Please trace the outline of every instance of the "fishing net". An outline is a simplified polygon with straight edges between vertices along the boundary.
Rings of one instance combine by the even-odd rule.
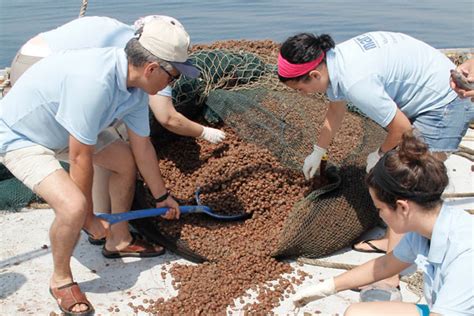
[[[0,210],[18,210],[29,205],[31,203],[37,201],[39,199],[31,190],[18,180],[9,172],[7,168],[0,164]]]
[[[198,79],[180,79],[174,88],[173,97],[178,110],[192,117],[193,113],[203,113],[208,122],[222,122],[238,134],[244,141],[269,151],[286,168],[300,173],[304,159],[311,151],[326,111],[327,101],[322,95],[304,96],[286,88],[278,82],[276,74],[275,57],[265,57],[245,51],[203,50],[191,56],[195,65],[201,70],[202,77]],[[375,226],[378,219],[364,182],[366,156],[374,151],[383,140],[385,133],[377,124],[355,113],[350,112],[346,115],[349,119],[334,140],[329,151],[330,165],[321,186],[294,205],[285,222],[272,256],[282,258],[298,256],[317,257],[327,255],[348,245],[369,228]],[[151,220],[139,220],[133,225],[148,238],[162,244],[171,250],[192,261],[201,262],[208,259],[205,253],[200,253],[179,233],[169,233]],[[135,201],[135,208],[153,207],[148,190],[142,185],[138,185]],[[223,193],[221,199],[235,198]],[[157,122],[152,122],[152,127],[159,128]],[[205,219],[198,225],[205,225]]]
[[[4,210],[17,211],[25,207],[30,206],[38,203],[42,204],[44,201],[20,181],[12,175],[8,169],[2,164],[0,164],[0,210]],[[68,165],[61,162],[62,166],[68,171]]]
[[[367,187],[364,181],[366,173],[365,168],[367,155],[382,142],[385,135],[378,125],[366,119],[363,137],[357,147],[343,162],[339,170],[333,170],[330,174],[331,184],[315,191],[296,204],[286,220],[278,246],[272,256],[281,258],[299,256],[310,258],[315,258],[327,255],[348,245],[362,233],[376,224],[378,219]]]
[[[182,78],[174,85],[173,100],[178,111],[193,119],[203,116],[210,123],[222,122],[233,130],[246,142],[254,144],[263,150],[268,150],[287,169],[300,173],[303,161],[315,142],[328,102],[321,95],[303,96],[289,90],[279,83],[275,73],[278,45],[258,42],[247,42],[243,50],[237,42],[231,50],[218,47],[210,49],[197,49],[191,57],[195,65],[201,70],[202,76],[197,79]],[[380,144],[384,137],[384,131],[372,121],[350,111],[346,116],[350,119],[337,135],[329,149],[329,164],[333,166],[328,168],[324,180],[313,192],[294,204],[284,222],[272,255],[279,258],[295,256],[318,257],[329,254],[348,245],[363,232],[376,224],[377,220],[364,180],[366,156]],[[0,210],[19,209],[40,199],[13,177],[4,167],[0,165]],[[158,229],[151,220],[134,221],[134,226],[146,236],[191,260],[199,262],[207,259],[205,255],[192,249],[191,245],[177,234],[173,235]],[[148,189],[139,182],[134,203],[135,208],[151,207]],[[162,139],[169,135],[152,117],[150,122],[153,140]],[[190,203],[195,183],[191,183],[188,188],[183,188],[184,203]],[[211,179],[207,189],[210,195],[213,191],[218,198],[220,192]],[[450,51],[448,56],[456,62],[464,61],[466,54],[454,55]],[[235,196],[222,193],[221,200],[238,201]],[[193,168],[198,169],[202,162],[197,161]],[[204,226],[210,224],[204,220],[198,223]],[[285,196],[293,193],[284,191]],[[256,171],[260,166],[252,166]],[[221,153],[214,153],[218,158]]]

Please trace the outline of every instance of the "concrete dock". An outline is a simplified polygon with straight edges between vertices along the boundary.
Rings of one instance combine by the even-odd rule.
[[[0,257],[0,315],[53,315],[61,312],[48,291],[49,278],[53,267],[48,232],[55,213],[50,209],[24,209],[19,212],[0,211],[1,242]],[[160,257],[140,259],[133,258],[117,259],[106,259],[101,254],[101,247],[90,245],[83,233],[72,257],[72,267],[75,278],[94,306],[97,315],[134,315],[133,309],[127,304],[144,305],[147,299],[169,298],[175,295],[170,274],[163,279],[161,275],[163,265],[168,266],[174,263],[193,264],[169,252]],[[335,295],[309,304],[298,310],[294,309],[290,297],[282,302],[274,311],[277,315],[342,315],[349,304],[359,301],[359,292],[345,291]],[[472,166],[473,162],[457,155],[451,155],[446,162],[450,179],[450,184],[445,193],[474,193],[474,186]],[[322,260],[330,262],[360,264],[379,255],[352,251],[348,248]],[[302,286],[326,278],[340,274],[343,270],[307,265],[300,266],[297,262],[290,262],[297,268],[313,275],[313,279],[307,279]],[[448,199],[446,203],[453,203],[467,210],[474,209],[474,197]],[[424,302],[423,298],[408,290],[406,282],[401,283],[403,300],[409,302]],[[474,132],[471,128],[461,145],[474,149]],[[243,314],[239,299],[235,299],[236,307],[227,311],[234,315]],[[367,233],[367,236],[375,237],[383,235],[383,229],[377,228]]]

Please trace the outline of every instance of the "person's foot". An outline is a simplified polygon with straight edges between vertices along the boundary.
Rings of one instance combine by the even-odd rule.
[[[386,253],[388,246],[388,240],[387,238],[384,238],[380,239],[373,239],[363,240],[359,242],[352,245],[351,248],[356,251],[370,253]]]
[[[108,225],[106,223],[95,216],[94,216],[89,219],[87,219],[82,228],[83,231],[88,235],[88,239],[91,244],[96,245],[102,245],[105,243],[105,239],[107,234]]]
[[[83,316],[87,315],[91,315],[94,313],[94,309],[91,303],[87,299],[84,293],[80,289],[76,282],[71,281],[61,285],[51,282],[49,290],[51,295],[52,295],[61,311],[66,315],[79,315]]]
[[[82,231],[88,236],[88,240],[90,244],[95,245],[104,245],[106,242],[106,237],[98,238],[94,237],[94,235],[88,232],[86,229],[82,228]]]
[[[107,249],[107,244],[103,246],[102,253],[105,258],[113,259],[127,257],[155,257],[164,254],[165,250],[162,246],[152,244],[142,239],[137,238],[136,234],[132,234],[132,239],[129,243],[124,246],[117,247],[113,250]]]

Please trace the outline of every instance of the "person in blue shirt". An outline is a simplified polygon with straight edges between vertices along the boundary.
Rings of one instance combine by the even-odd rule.
[[[303,306],[312,301],[349,289],[369,284],[398,273],[415,263],[422,273],[424,281],[424,294],[427,304],[419,304],[399,302],[364,302],[351,305],[346,311],[344,315],[422,315],[474,315],[474,272],[473,268],[474,256],[473,240],[474,228],[474,217],[459,207],[445,205],[440,196],[448,184],[447,170],[443,162],[429,152],[429,147],[411,131],[404,133],[401,142],[397,148],[386,153],[369,173],[366,181],[373,201],[381,217],[395,233],[406,234],[393,251],[344,273],[316,284],[299,289],[292,299],[295,306]]]
[[[378,149],[367,157],[367,172],[373,167],[383,154],[398,145],[402,134],[414,127],[419,131],[432,152],[436,153],[440,158],[446,158],[446,153],[456,151],[460,142],[468,127],[470,121],[474,119],[474,104],[468,100],[459,98],[449,85],[450,71],[456,67],[444,54],[423,42],[401,33],[383,32],[370,32],[355,37],[337,45],[329,35],[316,36],[308,33],[303,33],[290,37],[282,44],[278,58],[278,73],[280,81],[289,87],[305,93],[325,93],[330,101],[323,125],[313,151],[304,161],[303,172],[307,179],[314,176],[326,151],[341,125],[346,109],[346,104],[350,102],[368,117],[387,130],[385,139]],[[353,246],[354,250],[366,252],[385,252],[393,249],[401,237],[388,228],[386,237],[379,240],[367,240]],[[393,287],[398,286],[398,276],[386,281]]]
[[[11,81],[13,86],[25,71],[32,65],[50,54],[64,50],[72,50],[88,48],[98,48],[113,47],[124,48],[126,44],[146,23],[156,19],[162,19],[170,21],[182,27],[181,23],[172,17],[160,15],[150,15],[139,19],[132,25],[125,24],[115,19],[101,16],[94,16],[78,18],[47,32],[42,32],[26,42],[20,49],[12,62],[11,71]],[[176,110],[172,102],[172,87],[169,85],[155,95],[149,95],[149,105],[157,121],[164,127],[172,132],[180,135],[201,138],[211,143],[220,143],[225,137],[225,133],[220,130],[202,125],[187,118]],[[102,213],[110,212],[110,202],[107,185],[110,177],[110,172],[98,166],[94,166],[95,174],[93,188],[94,211]],[[112,142],[121,137],[125,139],[127,134],[123,132],[123,124],[118,123],[108,131],[107,141]],[[103,235],[93,227],[85,227],[84,230],[89,236],[88,240],[95,245],[100,245],[104,243]]]
[[[115,47],[124,48],[126,44],[145,23],[155,19],[163,19],[173,21],[173,23],[180,24],[177,20],[167,16],[159,15],[151,15],[139,19],[132,25],[127,25],[113,18],[98,16],[84,17],[73,20],[52,30],[38,34],[23,45],[15,57],[11,67],[11,81],[13,86],[18,79],[32,64],[54,52],[64,50],[90,48]],[[154,96],[150,96],[150,106],[156,118],[161,125],[172,132],[183,136],[198,137],[212,143],[220,143],[225,137],[225,133],[217,129],[204,126],[188,119],[176,111],[172,103],[172,89],[170,85]]]
[[[138,36],[129,40],[125,48],[95,48],[76,50],[66,50],[52,54],[31,66],[20,78],[5,97],[0,102],[0,160],[11,173],[46,201],[56,213],[50,231],[50,236],[54,267],[50,283],[50,291],[63,312],[84,315],[94,312],[92,305],[74,281],[70,265],[71,256],[83,226],[102,227],[102,223],[93,213],[92,191],[93,165],[98,165],[110,171],[109,189],[113,213],[130,211],[138,168],[155,200],[156,207],[165,207],[169,210],[163,217],[167,219],[177,219],[180,215],[178,204],[167,190],[161,174],[155,150],[149,138],[149,115],[148,98],[164,88],[182,74],[196,78],[200,72],[188,61],[189,36],[183,27],[169,20],[160,19],[146,23]],[[163,247],[151,244],[130,234],[125,221],[109,227],[106,242],[101,252],[106,258],[137,257],[153,257],[164,253]],[[122,120],[126,125],[129,143],[119,140],[104,143],[104,131],[117,120]],[[70,167],[68,174],[59,164],[59,155],[68,155]]]

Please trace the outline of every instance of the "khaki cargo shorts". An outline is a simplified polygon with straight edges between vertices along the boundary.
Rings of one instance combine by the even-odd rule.
[[[10,73],[10,77],[11,85],[13,86],[16,82],[27,69],[28,69],[34,64],[44,58],[42,57],[30,56],[24,55],[18,52],[13,60],[11,67]]]
[[[48,176],[57,170],[62,169],[59,161],[68,161],[69,152],[67,148],[60,151],[54,151],[38,144],[33,146],[27,147],[11,151],[0,155],[0,162],[18,179],[34,192],[35,186],[37,185]],[[119,139],[121,139],[114,128],[108,128],[99,134],[94,153],[96,154]]]

